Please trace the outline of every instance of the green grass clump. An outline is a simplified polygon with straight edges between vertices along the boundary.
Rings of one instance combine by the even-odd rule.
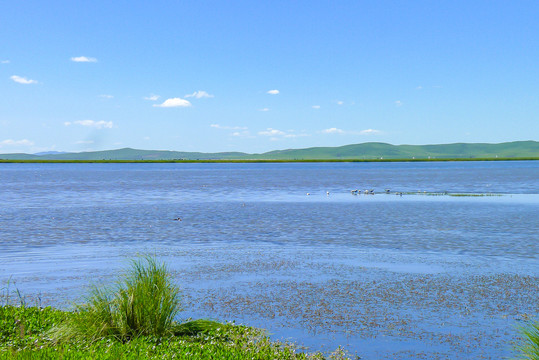
[[[525,359],[534,360],[539,360],[539,321],[537,321],[529,324],[528,326],[522,327],[519,329],[523,339],[522,343],[519,345],[518,349],[521,354],[521,358]]]
[[[140,336],[150,336],[161,337],[172,334],[175,326],[174,319],[181,309],[179,290],[172,282],[165,264],[159,264],[152,257],[145,257],[133,262],[132,266],[115,288],[111,290],[97,286],[93,286],[85,304],[77,306],[74,316],[68,321],[52,330],[51,335],[55,340],[60,341],[72,338],[82,338],[94,340],[110,337],[123,341]]]

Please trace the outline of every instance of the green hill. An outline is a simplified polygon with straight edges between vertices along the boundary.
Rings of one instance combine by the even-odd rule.
[[[243,157],[248,154],[237,152],[209,153],[189,152],[183,152],[160,150],[142,150],[127,148],[123,148],[121,149],[104,151],[69,153],[49,155],[39,156],[38,158],[42,160],[165,160],[188,159],[234,159]]]
[[[497,144],[465,143],[434,145],[394,145],[376,142],[348,145],[339,147],[318,147],[303,149],[296,149],[273,151],[262,154],[256,154],[248,157],[255,159],[322,159],[326,160],[335,159],[399,159],[452,158],[496,158],[539,157],[539,142],[531,141],[520,141]]]
[[[250,154],[239,152],[206,153],[151,150],[142,150],[127,148],[105,151],[70,153],[60,153],[39,155],[23,154],[0,154],[0,159],[9,160],[145,160],[346,160],[356,159],[360,160],[385,159],[446,159],[450,158],[461,159],[486,158],[539,158],[539,142],[533,141],[518,141],[495,144],[481,143],[464,143],[429,145],[393,145],[385,143],[373,142],[334,147],[316,147],[301,149],[276,150],[260,154]]]

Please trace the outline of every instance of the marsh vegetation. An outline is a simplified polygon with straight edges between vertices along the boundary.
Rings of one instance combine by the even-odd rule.
[[[347,353],[340,348],[327,356],[319,352],[309,354],[298,352],[294,344],[271,341],[263,330],[232,324],[225,324],[204,319],[181,322],[175,320],[181,308],[180,290],[172,281],[166,266],[148,256],[132,262],[131,267],[113,288],[105,289],[94,285],[84,304],[76,305],[74,311],[62,311],[49,307],[27,306],[22,295],[18,292],[19,306],[9,305],[10,295],[8,288],[2,292],[2,305],[0,309],[0,359],[161,359],[165,358],[190,359],[347,359]]]

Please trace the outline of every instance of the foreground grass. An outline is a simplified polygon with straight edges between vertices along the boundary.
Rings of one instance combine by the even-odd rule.
[[[327,357],[320,353],[308,354],[297,352],[295,345],[271,341],[263,330],[231,324],[224,324],[207,320],[198,320],[180,323],[174,320],[181,308],[179,289],[173,283],[165,264],[160,264],[150,257],[144,257],[134,262],[112,288],[93,287],[84,304],[76,306],[75,311],[63,311],[51,308],[27,307],[21,297],[21,306],[11,306],[8,302],[0,308],[0,359],[326,359],[347,359],[345,352],[340,349]]]
[[[179,289],[172,283],[166,264],[160,264],[154,259],[150,257],[144,257],[136,261],[132,261],[131,268],[126,271],[113,288],[108,289],[101,286],[94,286],[84,304],[77,306],[74,314],[61,324],[51,329],[50,334],[51,338],[58,342],[74,339],[85,339],[90,341],[110,337],[123,342],[141,336],[147,336],[162,337],[174,334],[178,325],[173,320],[181,309]]]
[[[534,360],[539,360],[539,321],[535,321],[537,322],[532,322],[526,326],[520,328],[520,332],[522,336],[523,340],[518,348],[521,354],[521,358],[525,359]]]
[[[348,354],[340,348],[330,355],[298,352],[294,344],[272,341],[264,331],[250,327],[225,324],[207,320],[198,320],[180,323],[173,320],[180,309],[179,289],[172,283],[165,264],[159,264],[152,258],[146,257],[133,262],[131,267],[110,290],[94,287],[84,304],[77,306],[74,311],[63,311],[51,308],[27,307],[19,293],[20,306],[5,305],[0,307],[0,359],[296,359],[349,359]],[[539,360],[539,323],[531,323],[526,327],[521,328],[522,341],[518,349],[520,358]]]
[[[343,359],[347,358],[345,353],[339,349],[333,354],[326,356],[320,353],[308,354],[297,352],[293,345],[271,341],[261,330],[248,327],[204,321],[196,321],[178,325],[176,334],[161,337],[151,336],[139,336],[123,342],[112,336],[107,336],[97,339],[72,338],[58,343],[49,337],[50,330],[59,324],[78,318],[77,314],[49,308],[2,306],[0,310],[0,359]]]

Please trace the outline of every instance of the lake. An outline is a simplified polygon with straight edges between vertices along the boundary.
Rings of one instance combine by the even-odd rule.
[[[136,254],[152,254],[167,262],[183,294],[184,309],[180,319],[204,317],[266,328],[274,339],[295,342],[307,350],[333,351],[339,344],[363,359],[481,359],[511,357],[518,327],[539,313],[539,161],[367,163],[143,164],[0,164],[0,294],[19,289],[28,303],[68,308],[85,294],[89,283],[110,283]],[[374,194],[351,194],[354,189],[374,190]]]

